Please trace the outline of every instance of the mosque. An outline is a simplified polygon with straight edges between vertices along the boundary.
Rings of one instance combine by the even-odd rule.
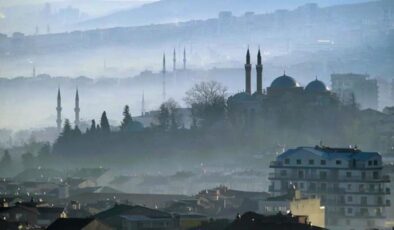
[[[266,113],[275,110],[290,112],[299,109],[316,109],[339,105],[339,101],[336,95],[328,89],[324,83],[316,78],[316,79],[312,81],[304,88],[293,78],[285,73],[272,81],[271,85],[264,90],[262,85],[263,79],[263,67],[260,49],[258,49],[256,71],[256,91],[252,94],[251,83],[251,72],[252,68],[249,49],[248,49],[246,54],[245,75],[245,91],[233,95],[228,98],[228,104],[230,116],[234,114],[238,123],[252,123],[256,118],[257,114]]]

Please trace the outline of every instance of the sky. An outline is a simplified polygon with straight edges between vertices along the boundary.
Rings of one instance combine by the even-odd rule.
[[[139,3],[151,2],[155,0],[0,0],[0,7],[5,7],[22,5],[39,4],[45,3],[48,2],[52,3],[53,2],[62,2],[77,3],[96,2],[125,2],[136,3],[141,4]]]

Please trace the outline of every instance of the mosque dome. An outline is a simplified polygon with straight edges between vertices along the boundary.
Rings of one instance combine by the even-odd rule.
[[[247,93],[245,92],[242,92],[238,93],[228,98],[229,102],[241,102],[246,101],[253,100],[253,97]]]
[[[308,84],[305,89],[306,92],[324,92],[328,91],[328,90],[325,84],[321,81],[316,79],[316,80],[313,81]]]
[[[299,84],[291,77],[284,74],[284,75],[281,76],[275,79],[271,84],[271,88],[274,89],[283,89],[299,87]]]

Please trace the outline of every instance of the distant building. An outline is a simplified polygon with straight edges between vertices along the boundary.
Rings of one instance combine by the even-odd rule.
[[[344,103],[351,103],[355,102],[360,105],[361,109],[371,108],[377,110],[378,108],[378,83],[376,79],[370,79],[369,75],[365,74],[358,74],[349,73],[345,74],[331,74],[332,89],[339,97]]]
[[[259,201],[259,208],[258,212],[264,215],[274,215],[280,212],[281,214],[290,213],[294,215],[307,216],[312,225],[320,227],[325,227],[325,210],[324,206],[321,206],[321,200],[318,198],[302,198],[300,191],[293,186],[292,185],[289,189],[287,194],[272,197]]]
[[[300,147],[295,149],[291,149],[281,154],[277,158],[270,166],[274,171],[269,177],[271,183],[269,190],[276,196],[283,195],[287,193],[289,185],[295,185],[302,193],[303,197],[308,198],[320,198],[326,210],[326,224],[327,228],[335,230],[349,227],[353,229],[370,229],[374,227],[384,227],[386,208],[390,206],[390,201],[388,198],[390,191],[386,184],[390,182],[390,178],[382,173],[382,158],[380,154],[376,152],[364,152],[356,148],[331,148],[323,146],[317,146],[315,147]]]
[[[93,218],[59,218],[49,226],[48,226],[47,230],[98,230],[112,230],[114,229],[97,220]]]
[[[172,215],[171,214],[154,209],[152,209],[140,206],[135,206],[125,205],[121,204],[99,213],[94,216],[95,218],[112,227],[116,229],[126,229],[135,230],[152,229],[171,230],[179,228],[179,220]]]
[[[230,225],[225,228],[227,230],[240,230],[253,229],[276,230],[286,230],[290,229],[305,230],[315,230],[326,229],[312,225],[311,226],[307,216],[299,216],[291,214],[293,213],[283,214],[279,213],[275,215],[262,215],[251,212],[247,212],[241,216],[237,216],[237,217]]]

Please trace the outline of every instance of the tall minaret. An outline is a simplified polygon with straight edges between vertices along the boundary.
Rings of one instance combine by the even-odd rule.
[[[257,91],[255,91],[259,94],[262,94],[262,82],[263,68],[261,54],[260,49],[259,47],[257,58],[256,72],[257,74]]]
[[[183,56],[183,69],[186,70],[186,50],[184,47]]]
[[[32,75],[34,79],[36,76],[36,68],[34,64],[33,66]]]
[[[175,73],[176,69],[176,51],[174,47],[173,56],[173,70]]]
[[[162,85],[162,89],[163,103],[166,99],[166,67],[165,52],[163,55],[163,61],[162,74],[163,80]]]
[[[62,109],[61,104],[61,99],[60,88],[58,88],[57,103],[56,112],[57,110],[57,119],[56,121],[57,125],[57,129],[60,134],[61,130],[62,126],[61,128],[62,123],[61,114]]]
[[[245,73],[245,91],[247,94],[251,94],[251,70],[250,55],[249,48],[248,48],[246,56]]]
[[[79,127],[80,122],[79,115],[80,111],[79,102],[79,98],[78,89],[76,89],[75,102],[75,107],[74,112],[75,110],[75,119],[74,123],[76,127]]]
[[[141,117],[144,117],[145,113],[145,104],[144,93],[144,91],[142,95],[141,108]]]

